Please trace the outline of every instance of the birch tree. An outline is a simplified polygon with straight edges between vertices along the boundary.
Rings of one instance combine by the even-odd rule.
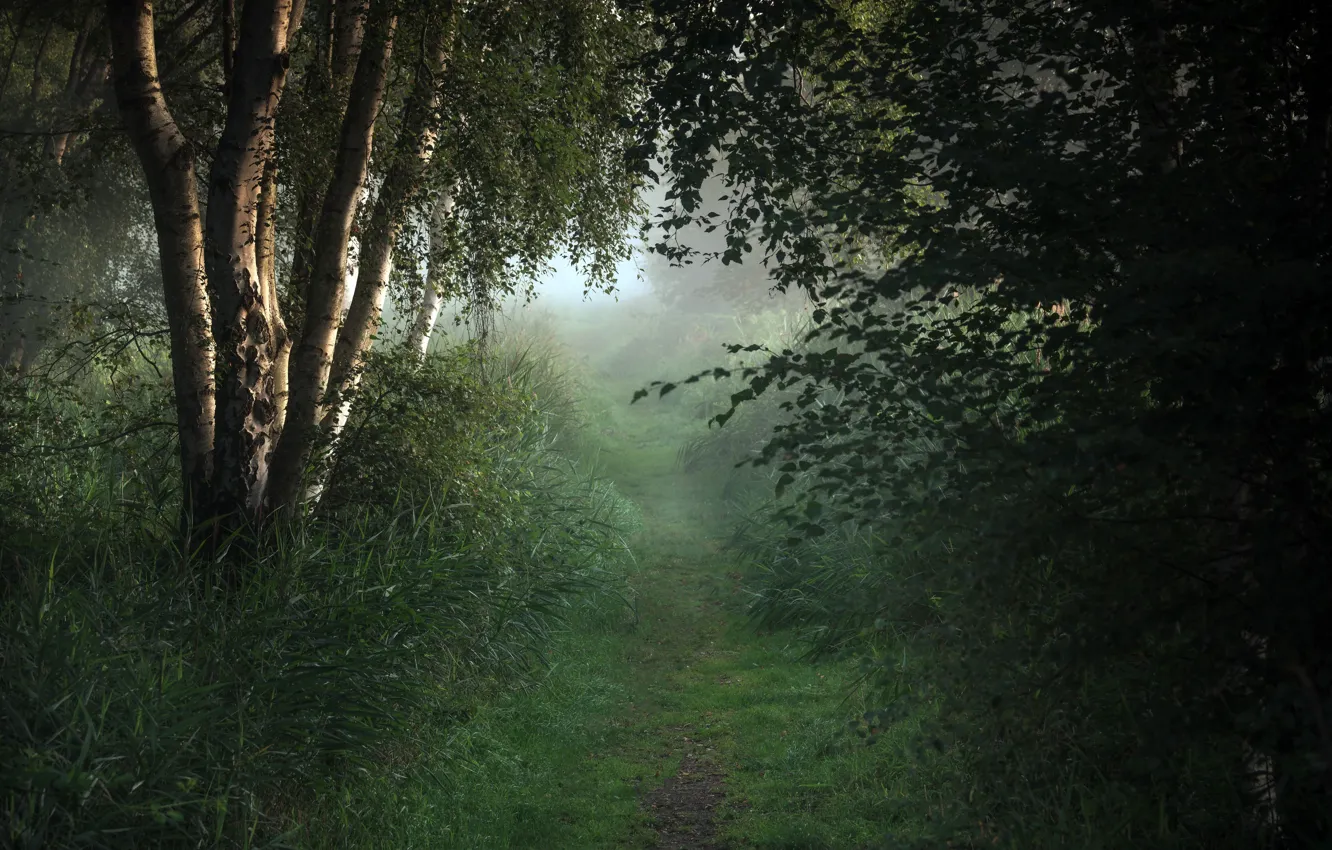
[[[340,321],[347,274],[347,251],[357,201],[366,181],[376,119],[385,93],[392,52],[392,37],[397,18],[381,4],[372,10],[365,47],[361,50],[345,113],[335,167],[324,200],[315,242],[315,253],[300,341],[295,345],[283,431],[273,455],[273,479],[269,502],[280,507],[296,501],[315,438],[322,400],[327,386]]]
[[[108,0],[107,19],[112,50],[115,91],[124,125],[146,174],[161,260],[164,301],[170,332],[170,345],[182,474],[183,512],[188,516],[211,510],[211,480],[214,469],[215,379],[213,374],[215,352],[208,294],[205,286],[204,243],[194,151],[175,121],[162,94],[156,51],[153,7],[144,0]]]
[[[625,168],[625,115],[637,95],[628,58],[640,47],[631,20],[610,4],[582,1],[463,5],[447,0],[409,7],[390,0],[325,0],[307,10],[301,0],[252,0],[219,4],[215,26],[185,27],[202,44],[214,30],[219,53],[208,67],[221,81],[221,103],[188,101],[189,121],[183,125],[163,84],[161,39],[170,27],[158,19],[153,0],[107,0],[105,16],[118,112],[147,182],[162,269],[163,301],[169,332],[185,509],[196,541],[304,508],[331,464],[365,359],[378,332],[406,222],[429,220],[432,203],[450,223],[452,238],[475,243],[432,271],[434,313],[449,285],[441,280],[460,256],[481,257],[504,287],[533,277],[554,252],[566,246],[603,283],[624,249],[624,234],[636,215],[635,180]],[[196,149],[211,111],[219,117],[206,178]],[[359,278],[348,306],[350,248],[359,248]],[[392,140],[379,154],[374,136],[386,132]],[[286,86],[294,64],[304,85]],[[438,202],[443,184],[451,187],[448,202]]]

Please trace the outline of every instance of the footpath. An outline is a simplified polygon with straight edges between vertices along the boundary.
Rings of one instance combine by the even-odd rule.
[[[602,433],[604,473],[642,509],[643,528],[629,541],[635,557],[629,613],[620,610],[612,621],[580,627],[552,651],[552,667],[543,687],[504,702],[472,725],[477,759],[451,796],[458,807],[446,846],[554,850],[776,848],[855,850],[883,834],[883,799],[893,791],[880,785],[881,756],[847,731],[856,671],[844,665],[811,665],[792,635],[759,632],[744,616],[745,592],[725,540],[731,525],[715,476],[683,474],[674,465],[679,435],[642,403],[622,412]]]

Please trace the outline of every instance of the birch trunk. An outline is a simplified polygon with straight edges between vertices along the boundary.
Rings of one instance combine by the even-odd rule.
[[[74,121],[81,107],[86,108],[84,93],[88,90],[85,81],[93,70],[92,65],[98,63],[98,59],[90,55],[97,20],[98,8],[88,8],[72,48],[68,72],[63,94],[59,120],[63,123]],[[61,164],[68,143],[69,133],[66,126],[57,126],[46,144],[46,153],[57,165]],[[101,60],[101,78],[105,76],[105,60]]]
[[[237,46],[235,9],[235,0],[223,0],[220,12],[221,45],[220,46],[224,81],[229,83],[234,71],[235,54]]]
[[[443,301],[443,292],[447,283],[445,254],[448,241],[446,231],[448,221],[452,214],[454,203],[453,192],[447,192],[438,199],[432,211],[429,237],[430,243],[429,266],[420,307],[409,330],[405,343],[406,350],[411,352],[418,362],[424,361],[429,349],[433,330],[438,320]]]
[[[108,58],[104,56],[90,58],[69,99],[71,106],[70,114],[64,119],[72,125],[85,118],[89,109],[104,87],[110,64]],[[68,151],[73,133],[62,126],[48,141],[47,153],[57,165],[62,164],[64,157]]]
[[[368,9],[364,0],[322,0],[318,10],[318,28],[314,35],[315,60],[310,67],[304,82],[305,121],[336,128],[345,116],[347,93],[364,38],[364,19]],[[296,182],[297,210],[293,228],[293,261],[289,274],[292,332],[297,334],[303,322],[305,302],[314,268],[316,238],[325,186],[319,182],[325,173],[318,160],[303,165]],[[340,25],[343,29],[352,28],[359,34],[350,50],[345,31],[336,69],[333,62]],[[326,141],[329,149],[337,145],[336,132],[328,132]],[[323,150],[323,133],[318,133]]]
[[[188,521],[211,511],[210,480],[212,476],[215,404],[213,376],[214,347],[205,280],[204,251],[195,168],[195,154],[170,113],[159,84],[153,29],[153,10],[150,0],[107,0],[107,16],[113,52],[114,83],[118,108],[134,149],[143,166],[152,204],[161,263],[165,306],[168,319],[182,479],[183,515]]]
[[[332,41],[330,55],[330,71],[336,86],[344,86],[350,81],[359,64],[359,56],[366,36],[365,29],[368,10],[368,0],[333,0],[332,15]]]
[[[391,271],[394,245],[407,210],[420,188],[424,173],[436,147],[441,90],[440,82],[447,60],[448,29],[441,25],[432,35],[426,49],[427,61],[419,66],[406,106],[403,124],[389,168],[376,199],[365,237],[361,243],[360,271],[350,307],[337,341],[330,376],[327,407],[321,423],[325,438],[330,444],[337,439],[349,415],[351,396],[379,326]]]
[[[418,363],[423,362],[428,354],[434,328],[438,320],[443,301],[440,291],[430,282],[424,288],[422,303],[410,331],[407,343],[408,350],[412,352]]]
[[[31,359],[28,353],[28,342],[29,308],[23,282],[12,267],[7,264],[0,268],[0,342],[0,374],[6,373],[21,376],[25,373],[24,363]],[[6,238],[3,243],[6,247],[12,243]]]
[[[258,518],[267,477],[267,461],[271,443],[276,440],[277,404],[273,378],[277,332],[271,317],[278,306],[266,288],[258,264],[258,226],[260,202],[266,164],[273,157],[273,123],[288,67],[287,36],[292,8],[291,0],[248,0],[243,6],[237,34],[227,118],[212,166],[207,213],[206,262],[214,310],[214,336],[219,349],[218,414],[215,442],[215,494],[219,515]]]
[[[276,411],[273,431],[279,435],[284,425],[288,390],[288,367],[292,341],[285,322],[278,293],[276,274],[276,217],[278,197],[277,164],[275,160],[271,158],[266,162],[256,224],[256,263],[265,303],[271,305],[269,317],[273,332],[273,366],[272,370],[273,394]],[[270,443],[270,453],[274,444]]]
[[[391,56],[395,17],[377,5],[368,25],[343,121],[335,169],[325,196],[315,240],[314,264],[299,343],[293,348],[285,426],[272,457],[268,502],[271,509],[295,507],[301,493],[302,479],[316,439],[321,405],[328,381],[345,290],[348,245],[357,201],[365,182],[373,138],[374,123],[383,98]]]
[[[36,49],[33,59],[33,74],[30,85],[27,112],[27,116],[29,124],[35,116],[39,101],[44,80],[42,74],[42,67],[50,41],[50,37],[55,25],[55,20],[49,20]]]

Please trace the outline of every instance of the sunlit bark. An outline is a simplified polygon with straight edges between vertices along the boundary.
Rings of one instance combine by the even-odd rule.
[[[271,158],[266,162],[256,224],[256,264],[260,278],[264,302],[270,305],[269,318],[273,333],[273,355],[272,378],[273,398],[276,408],[273,432],[279,435],[284,424],[288,389],[288,367],[292,342],[284,318],[277,287],[276,246],[278,187],[276,162]]]
[[[272,458],[268,500],[271,508],[294,506],[301,492],[302,480],[317,434],[320,411],[327,385],[344,297],[347,268],[347,252],[357,201],[366,180],[375,124],[386,87],[396,17],[378,6],[371,14],[343,122],[335,167],[323,204],[315,242],[315,259],[300,337],[292,352],[286,423]]]
[[[208,206],[206,259],[214,312],[214,333],[219,351],[218,410],[214,491],[220,513],[251,516],[259,509],[267,477],[267,459],[271,443],[276,439],[277,406],[273,375],[277,339],[272,315],[277,307],[266,287],[258,265],[258,219],[265,166],[273,154],[273,121],[285,80],[287,63],[287,36],[292,0],[247,0],[239,23],[227,118],[212,166]]]
[[[345,86],[352,79],[366,35],[366,21],[369,5],[368,0],[332,0],[332,38],[330,56],[330,70],[335,86]]]
[[[165,306],[168,319],[184,499],[185,517],[209,509],[213,456],[215,402],[213,376],[214,349],[208,298],[205,286],[204,243],[199,210],[194,150],[180,131],[167,106],[159,84],[154,38],[152,4],[146,0],[107,0],[107,15],[112,46],[115,90],[121,116],[137,156],[142,163],[152,203],[161,264]]]
[[[358,380],[365,356],[371,347],[380,322],[392,265],[394,244],[408,208],[419,190],[425,170],[435,150],[440,99],[440,80],[447,62],[448,29],[441,25],[432,35],[426,49],[426,61],[420,65],[406,107],[403,123],[389,168],[376,199],[365,235],[361,241],[361,259],[356,288],[335,349],[328,392],[328,401],[321,424],[328,441],[336,440],[348,416],[352,392]]]
[[[309,65],[303,87],[303,110],[300,120],[331,128],[325,140],[323,132],[317,130],[314,135],[320,139],[320,150],[336,145],[336,130],[345,115],[347,92],[363,40],[364,18],[368,10],[365,0],[320,0],[313,40],[314,61]],[[298,335],[303,321],[305,301],[314,269],[315,247],[324,191],[327,187],[322,158],[317,156],[311,162],[301,164],[302,173],[296,179],[296,214],[290,229],[293,254],[287,290],[291,300],[289,315],[291,333]],[[346,42],[347,36],[344,32],[336,75],[332,64],[339,21],[344,29],[350,27],[358,33],[353,50]]]

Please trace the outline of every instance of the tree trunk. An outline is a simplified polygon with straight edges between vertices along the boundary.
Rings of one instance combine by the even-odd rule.
[[[293,350],[285,427],[272,458],[268,500],[270,509],[296,506],[306,465],[316,438],[321,404],[326,388],[344,299],[348,246],[356,205],[367,174],[374,127],[386,85],[396,18],[380,3],[371,16],[344,117],[335,167],[325,196],[316,237],[314,265],[299,342]]]
[[[438,320],[444,297],[432,282],[428,282],[424,289],[422,302],[410,330],[406,345],[407,350],[411,352],[418,362],[423,362],[428,354],[434,328]]]
[[[332,11],[332,39],[330,55],[330,70],[335,86],[341,87],[351,81],[354,69],[358,69],[360,52],[365,39],[365,28],[368,9],[368,0],[334,0]]]
[[[267,480],[267,457],[276,436],[277,403],[273,378],[277,334],[271,316],[278,306],[266,289],[258,267],[257,234],[261,194],[266,165],[273,157],[273,123],[288,67],[287,39],[292,0],[247,0],[239,23],[227,118],[212,166],[207,215],[207,271],[214,309],[214,334],[220,353],[214,489],[218,517],[257,518]]]
[[[315,61],[309,67],[304,81],[301,120],[314,127],[313,136],[319,140],[313,147],[323,150],[337,145],[337,127],[345,116],[346,90],[354,64],[349,67],[339,66],[339,76],[335,79],[332,64],[335,36],[334,30],[339,5],[346,6],[346,0],[321,0],[318,12],[318,28],[314,34]],[[298,335],[303,322],[305,301],[314,267],[315,246],[326,176],[328,169],[318,157],[301,163],[295,182],[297,212],[292,230],[293,257],[288,280],[290,332]],[[363,17],[366,10],[363,1],[358,8]]]
[[[352,301],[337,342],[330,377],[327,406],[321,424],[326,441],[336,441],[349,414],[351,395],[379,325],[392,265],[393,248],[404,217],[417,192],[436,145],[441,92],[440,81],[448,59],[447,50],[452,22],[437,27],[425,48],[426,61],[420,64],[406,106],[402,127],[390,165],[379,192],[361,246],[360,271]]]
[[[48,23],[37,46],[33,61],[33,74],[30,85],[28,111],[30,119],[35,116],[39,101],[44,80],[42,72],[42,67],[50,41],[50,37],[55,24],[54,17]]]
[[[214,349],[207,293],[205,287],[204,253],[193,148],[179,130],[167,106],[159,84],[153,30],[153,10],[150,0],[107,0],[107,15],[113,52],[114,83],[118,108],[134,149],[143,166],[153,208],[162,272],[165,305],[168,320],[182,478],[183,514],[187,521],[209,508],[213,455],[215,400],[213,378]]]
[[[429,266],[420,306],[409,330],[404,346],[419,362],[424,360],[428,351],[432,334],[442,306],[444,289],[447,284],[445,254],[448,242],[445,230],[453,211],[454,201],[452,192],[446,192],[436,202],[432,211],[429,238],[430,243]]]
[[[95,6],[90,6],[85,13],[83,21],[72,48],[65,92],[67,96],[72,96],[87,62],[87,55],[98,21],[98,15],[99,9]]]
[[[0,340],[0,373],[23,374],[22,364],[27,358],[27,330],[28,318],[24,288],[17,271],[7,264],[0,268]]]
[[[67,96],[68,114],[61,119],[65,126],[59,126],[47,142],[47,155],[58,165],[62,164],[64,157],[68,151],[71,138],[74,134],[70,131],[71,126],[87,118],[87,114],[92,103],[101,92],[105,83],[110,63],[108,57],[101,55],[87,57],[73,88]]]
[[[292,342],[282,312],[277,285],[276,258],[276,217],[278,197],[277,164],[271,157],[265,165],[256,226],[256,261],[264,302],[270,305],[269,318],[273,332],[273,365],[272,370],[273,394],[276,410],[273,432],[279,435],[284,425],[288,392],[288,366]],[[269,443],[270,454],[275,443]]]
[[[234,61],[237,44],[235,10],[235,0],[223,0],[220,10],[220,29],[221,43],[220,48],[224,82],[229,83],[234,71]]]

